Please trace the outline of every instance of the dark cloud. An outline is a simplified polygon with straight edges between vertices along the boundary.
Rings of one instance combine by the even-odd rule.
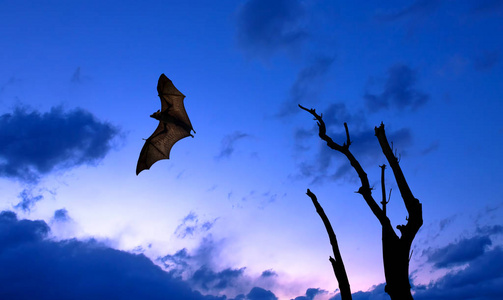
[[[410,17],[421,17],[426,16],[430,14],[436,10],[439,6],[442,0],[417,0],[410,4],[409,6],[389,12],[376,15],[377,20],[384,21],[394,21],[404,19]]]
[[[54,107],[48,112],[42,113],[19,107],[12,112],[0,116],[0,176],[12,178],[31,183],[38,181],[41,176],[51,173],[52,171],[68,169],[81,165],[93,165],[100,161],[108,152],[111,148],[111,141],[118,133],[118,129],[108,123],[97,120],[91,113],[81,109],[76,109],[69,111],[65,111],[60,107]]]
[[[59,209],[54,212],[54,215],[52,219],[55,221],[62,222],[66,222],[72,219],[69,216],[68,211],[64,208],[60,209]]]
[[[438,279],[426,285],[415,285],[413,288],[415,291],[414,299],[419,300],[461,299],[462,300],[482,299],[493,300],[500,299],[503,294],[503,250],[501,245],[491,246],[493,243],[489,236],[503,233],[503,226],[499,225],[478,227],[475,235],[469,238],[463,238],[444,247],[433,249],[429,248],[422,254],[426,256],[428,262],[433,263],[435,268],[446,268],[447,273]],[[457,266],[463,266],[461,269]]]
[[[9,211],[2,211],[0,214],[0,259],[5,255],[1,255],[9,249],[14,249],[19,245],[35,243],[43,240],[48,234],[50,230],[49,226],[45,222],[41,221],[18,220],[16,213]],[[1,264],[1,267],[5,265]]]
[[[274,272],[271,268],[270,270],[266,270],[262,272],[261,277],[265,277],[263,278],[270,277],[274,277],[278,276],[276,272]]]
[[[23,191],[17,196],[22,200],[17,204],[13,208],[20,209],[25,212],[29,212],[34,206],[37,202],[43,199],[43,195],[33,195],[33,190],[31,189],[23,189]]]
[[[249,300],[275,300],[279,299],[269,290],[266,290],[262,288],[258,287],[255,287],[251,289],[251,291],[247,294],[246,299]]]
[[[205,221],[201,223],[198,217],[195,213],[191,211],[182,221],[182,223],[176,228],[175,233],[179,238],[184,238],[188,236],[194,236],[195,234],[204,233],[208,232],[212,227],[217,220],[217,218],[211,221]]]
[[[204,293],[219,295],[237,295],[234,299],[261,299],[255,297],[263,291],[266,295],[271,295],[263,287],[275,286],[275,273],[269,270],[262,272],[266,274],[257,278],[253,278],[245,274],[246,267],[237,268],[221,267],[221,250],[223,246],[222,242],[218,242],[214,241],[210,234],[207,237],[203,238],[198,247],[190,252],[186,249],[179,250],[174,254],[169,254],[157,260],[163,264],[170,274],[182,278],[194,288]],[[250,294],[246,294],[249,290]]]
[[[192,275],[189,280],[195,287],[204,291],[219,291],[233,287],[238,286],[240,282],[238,281],[243,275],[245,268],[235,269],[228,268],[218,272],[215,271],[206,266],[202,266],[202,267],[195,271]]]
[[[191,299],[198,300],[225,299],[225,297],[205,296],[194,290],[185,282],[164,271],[143,255],[132,254],[110,248],[94,240],[80,241],[74,239],[57,242],[47,239],[49,228],[44,221],[18,220],[14,212],[0,212],[0,279],[2,283],[0,287],[0,299],[50,299],[54,300],[63,299],[170,299]]]
[[[501,57],[500,52],[500,51],[495,50],[493,51],[487,51],[483,53],[480,54],[474,58],[473,65],[476,70],[481,71],[485,71],[490,69],[499,63]]]
[[[435,250],[428,250],[428,262],[433,263],[435,268],[446,268],[467,263],[484,254],[486,248],[492,244],[491,239],[487,236],[475,236],[475,237],[464,239]]]
[[[225,136],[222,140],[221,145],[221,149],[219,153],[215,158],[215,159],[219,160],[217,159],[229,158],[235,150],[235,146],[238,140],[239,140],[250,137],[248,136],[250,135],[237,131],[233,133]]]
[[[328,294],[327,293],[327,291],[317,288],[311,288],[307,289],[305,296],[299,296],[293,299],[294,300],[313,300],[316,295]]]
[[[210,236],[203,239],[200,245],[190,255],[187,249],[178,250],[174,255],[169,254],[158,259],[168,269],[170,273],[180,277],[186,278],[187,282],[193,287],[204,292],[209,292],[217,294],[227,290],[238,290],[242,289],[243,281],[245,281],[244,274],[245,268],[234,269],[230,268],[226,268],[217,271],[214,266],[220,251],[219,245]],[[198,217],[191,217],[192,221]]]
[[[304,9],[300,1],[296,0],[277,0],[273,1],[263,0],[248,0],[239,10],[237,16],[237,40],[240,46],[245,50],[255,55],[269,55],[278,50],[290,47],[294,47],[299,44],[306,38],[307,34],[302,27],[302,21],[304,14]]]
[[[423,254],[427,257],[427,262],[432,263],[435,268],[447,268],[462,265],[470,262],[485,254],[486,250],[492,245],[491,235],[503,234],[503,226],[499,225],[494,225],[492,226],[486,226],[479,228],[477,228],[476,233],[473,237],[468,238],[464,238],[437,249],[428,248]]]
[[[301,111],[298,106],[298,104],[307,105],[312,105],[315,101],[323,83],[325,76],[330,69],[331,66],[334,61],[334,58],[323,56],[319,56],[306,66],[300,70],[295,81],[290,89],[290,94],[287,101],[283,102],[279,112],[277,116],[282,117],[290,115]]]
[[[176,272],[177,269],[181,269],[181,270],[185,269],[189,267],[189,261],[191,258],[186,248],[179,250],[174,254],[169,254],[162,257],[158,258],[158,261],[162,262],[164,265],[164,267],[170,270],[175,271],[175,273],[182,273],[180,272]]]
[[[456,271],[449,272],[439,279],[427,285],[413,285],[412,289],[414,293],[414,300],[499,300],[503,294],[503,249],[497,246],[495,249],[487,251],[483,255],[478,257],[469,264],[466,268]],[[384,291],[385,283],[382,283],[365,292],[361,291],[352,294],[352,300],[390,300],[389,296]],[[341,300],[340,293],[329,300]]]
[[[470,262],[466,268],[459,270],[450,272],[438,280],[426,286],[415,286],[415,292],[414,299],[419,300],[432,300],[449,299],[470,300],[474,299],[495,300],[500,299],[503,294],[503,249],[499,246],[489,250],[478,256]]]
[[[388,69],[388,76],[384,85],[382,92],[378,93],[365,92],[364,97],[366,105],[370,112],[376,112],[382,109],[396,109],[400,110],[409,109],[413,110],[421,106],[427,102],[430,96],[416,89],[415,85],[417,81],[417,72],[406,65],[402,64],[396,64]]]

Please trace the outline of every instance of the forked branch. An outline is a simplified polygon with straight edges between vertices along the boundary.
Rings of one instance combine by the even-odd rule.
[[[342,146],[333,141],[326,133],[326,126],[321,116],[316,113],[315,109],[308,109],[299,104],[299,107],[313,115],[319,128],[319,135],[321,139],[325,141],[329,147],[342,153],[347,157],[351,165],[355,170],[360,178],[361,186],[358,191],[363,197],[367,204],[382,226],[391,226],[389,220],[383,212],[372,196],[372,192],[367,175],[360,164],[353,155],[349,149],[350,144],[351,144],[348,127],[346,123],[344,125],[346,133],[346,141]]]

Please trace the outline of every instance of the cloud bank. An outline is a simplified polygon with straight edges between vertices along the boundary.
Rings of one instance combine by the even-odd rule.
[[[14,212],[5,211],[0,214],[0,279],[2,283],[0,287],[0,299],[105,299],[173,299],[226,299],[221,297],[204,296],[190,288],[186,283],[164,271],[143,255],[132,254],[110,248],[94,240],[82,241],[74,240],[52,241],[47,238],[50,230],[48,225],[43,221],[18,220]]]
[[[119,132],[117,128],[106,122],[99,121],[89,112],[82,109],[76,109],[69,111],[65,111],[60,107],[53,107],[49,112],[43,113],[18,107],[11,113],[7,113],[0,116],[0,176],[11,178],[30,183],[37,182],[41,176],[46,175],[56,170],[65,170],[81,165],[92,165],[97,163],[111,150],[111,141]]]
[[[211,262],[220,245],[207,238],[192,255],[185,249],[163,258],[164,262],[174,267],[167,271],[158,266],[142,254],[135,254],[114,249],[93,239],[82,241],[74,239],[56,241],[48,238],[51,228],[42,220],[19,220],[14,212],[4,210],[0,215],[0,293],[0,299],[117,299],[138,299],[251,300],[278,299],[273,290],[275,285],[259,287],[255,284],[273,279],[278,276],[273,270],[265,270],[258,279],[252,279],[245,274],[245,268],[227,268],[216,271]],[[473,237],[462,239],[440,248],[427,250],[422,253],[436,269],[466,264],[465,268],[448,269],[447,273],[437,280],[426,285],[413,285],[415,300],[446,300],[501,299],[503,291],[503,248],[499,245],[493,245],[485,239],[503,233],[501,225],[479,229]],[[379,284],[369,290],[352,293],[354,300],[390,299],[384,292],[384,284]],[[311,300],[328,297],[329,293],[319,288],[311,288],[294,300]],[[62,209],[55,212],[54,219],[68,220],[68,212]],[[185,278],[179,271],[199,265]],[[236,294],[235,291],[244,289],[250,292]],[[226,296],[233,290],[234,298]],[[341,299],[338,294],[330,300]]]

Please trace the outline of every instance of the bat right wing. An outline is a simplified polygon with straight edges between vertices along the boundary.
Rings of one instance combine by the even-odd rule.
[[[142,170],[149,169],[156,162],[163,159],[169,159],[170,151],[174,144],[181,139],[190,136],[190,133],[184,128],[172,123],[165,123],[161,121],[152,135],[146,140],[139,157],[136,172],[137,176]]]

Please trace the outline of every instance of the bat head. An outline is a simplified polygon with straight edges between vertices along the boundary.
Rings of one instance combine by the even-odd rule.
[[[149,116],[157,120],[159,120],[161,112],[159,111],[161,110],[159,110],[155,112],[151,115]]]

